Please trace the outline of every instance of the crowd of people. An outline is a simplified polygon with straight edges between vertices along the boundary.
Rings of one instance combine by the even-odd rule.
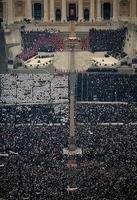
[[[77,122],[82,123],[96,124],[101,123],[123,123],[123,124],[132,122],[137,123],[137,113],[134,105],[126,103],[95,103],[90,103],[86,102],[88,103],[77,103],[76,108],[76,118]]]
[[[2,173],[0,173],[0,195],[4,197],[7,200],[56,200],[65,200],[76,199],[80,200],[93,199],[98,200],[102,199],[127,200],[131,199],[135,200],[137,197],[136,191],[137,175],[137,156],[136,141],[137,125],[127,124],[129,125],[121,125],[117,124],[113,125],[96,125],[82,124],[78,123],[76,127],[77,142],[78,146],[82,148],[82,155],[75,156],[77,167],[74,169],[76,174],[73,174],[67,166],[67,157],[63,153],[63,148],[67,146],[68,129],[68,125],[60,125],[54,124],[50,125],[30,125],[26,124],[0,125],[1,140],[0,149],[6,153],[2,160],[4,166],[0,169]],[[67,192],[68,183],[74,179],[75,177],[75,183],[78,189],[72,192]]]
[[[4,126],[0,125],[1,133],[1,141],[0,148],[4,150],[8,155],[3,158],[4,167],[1,170],[2,174],[0,174],[0,189],[1,196],[5,197],[6,200],[27,200],[33,199],[37,200],[54,199],[58,199],[62,194],[60,190],[64,190],[67,186],[67,174],[64,170],[65,166],[65,162],[63,159],[62,147],[66,145],[67,140],[68,129],[66,126],[52,125],[31,125],[31,126],[23,124],[21,125],[8,125]]]
[[[80,40],[80,49],[83,50],[88,50],[89,48],[89,41],[88,37],[81,37]]]
[[[136,94],[137,80],[137,75],[124,75],[108,71],[110,72],[98,72],[77,74],[76,92],[75,117],[75,123],[76,143],[78,147],[82,149],[82,155],[68,156],[63,154],[63,149],[68,147],[69,127],[69,114],[68,95],[69,91],[68,82],[68,75],[64,74],[21,74],[6,74],[0,75],[0,92],[1,96],[0,115],[0,197],[9,200],[108,200],[137,200],[136,188],[137,180],[137,150],[136,146],[137,130],[137,113],[136,106],[137,98]],[[75,161],[73,168],[70,168],[69,163]],[[68,191],[74,186],[77,190]]]
[[[126,57],[128,55],[124,52],[118,52],[108,51],[107,54],[109,56],[111,56],[119,60],[120,60]]]
[[[56,104],[39,104],[21,105],[1,105],[0,108],[0,122],[6,124],[21,124],[25,123],[30,124],[49,124],[60,123],[65,124],[63,123],[68,123],[68,104],[66,103],[59,104],[55,103]]]
[[[20,59],[25,61],[31,58],[36,55],[39,51],[46,52],[62,51],[64,48],[64,43],[63,39],[60,34],[60,32],[55,29],[52,29],[48,28],[50,29],[46,29],[43,31],[38,31],[40,30],[34,31],[36,30],[28,31],[23,30],[21,31],[22,41],[23,50],[18,56],[17,54],[17,58],[21,58]]]
[[[137,199],[136,189],[137,177],[136,175],[137,171],[137,151],[136,146],[137,126],[135,125],[102,125],[95,125],[97,126],[85,124],[77,126],[77,132],[78,144],[82,147],[83,151],[83,162],[86,163],[85,167],[79,175],[78,181],[80,184],[82,189],[81,193],[83,194],[83,200],[86,193],[88,197],[87,199],[96,199],[98,200],[103,199],[107,200],[108,199],[113,199],[117,200],[122,199],[122,200]],[[82,181],[80,180],[82,176]]]
[[[79,73],[77,76],[77,84],[76,88],[77,100],[80,101],[102,101],[109,102],[113,101],[118,102],[137,102],[137,76],[136,74],[132,75],[127,75],[116,73],[97,73],[92,73],[88,72],[90,73]]]
[[[25,73],[21,74],[4,74],[0,76],[1,93],[0,98],[1,102],[10,104],[17,103],[49,103],[53,102],[56,103],[63,102],[67,102],[68,100],[68,75],[56,74],[47,74],[49,73],[39,74],[29,74]]]
[[[89,43],[90,49],[92,52],[101,51],[109,51],[115,53],[122,53],[125,42],[126,37],[127,29],[125,26],[124,28],[120,28],[115,30],[111,29],[96,29],[94,28],[90,29],[89,34]]]
[[[0,198],[2,197],[7,200],[44,199],[55,199],[61,187],[63,191],[67,187],[67,183],[63,183],[64,179],[66,180],[67,174],[63,172],[65,164],[61,159],[63,155],[62,150],[63,146],[66,146],[68,133],[68,108],[68,75],[63,74],[36,74],[24,74],[18,73],[20,74],[2,74],[0,77],[1,88],[0,125]],[[57,188],[57,182],[60,178],[60,183]]]

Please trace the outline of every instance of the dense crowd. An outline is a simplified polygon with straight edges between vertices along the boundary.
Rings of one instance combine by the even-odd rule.
[[[11,74],[1,75],[1,99],[2,103],[0,106],[0,196],[7,200],[105,200],[137,200],[136,188],[137,182],[137,149],[136,145],[137,131],[136,88],[137,79],[136,75],[123,75],[107,72],[109,73],[90,73],[78,74],[77,79],[77,100],[75,110],[76,116],[75,120],[76,124],[76,140],[77,144],[82,150],[82,155],[69,156],[63,155],[63,148],[68,147],[69,123],[68,86],[68,75],[34,74]],[[67,190],[68,186],[77,186],[77,191],[71,192]],[[71,161],[75,161],[75,168],[70,168],[68,164]],[[15,92],[16,101],[12,99],[13,87]],[[28,93],[28,88],[32,88],[32,94]],[[65,94],[65,100],[61,97]],[[47,95],[50,96],[47,101]],[[9,103],[13,105],[3,104]]]
[[[2,141],[0,145],[1,149],[5,150],[9,155],[3,159],[4,166],[1,170],[0,179],[0,186],[1,188],[0,193],[8,200],[17,200],[34,199],[38,200],[53,199],[58,199],[61,195],[60,189],[63,190],[67,187],[67,183],[65,181],[67,175],[64,170],[65,166],[65,162],[63,158],[62,147],[66,145],[68,131],[67,127],[55,125],[28,126],[28,125],[23,124],[19,125],[0,126],[1,131]]]
[[[119,52],[121,53],[118,52],[108,51],[106,55],[109,56],[111,56],[119,60],[120,60],[126,57],[128,55],[124,52]]]
[[[79,101],[102,101],[109,102],[113,101],[118,102],[137,102],[137,76],[136,74],[132,75],[127,75],[116,73],[79,73],[77,76],[77,89],[76,87],[77,99]]]
[[[53,34],[58,34],[59,32],[58,30],[51,28],[46,29],[41,31],[39,30],[21,30],[22,41],[22,45],[26,50],[26,48],[30,48],[33,44],[34,41],[38,39],[40,35],[44,34],[48,37],[52,35]]]
[[[66,75],[58,74],[54,74],[52,75],[47,73],[43,74],[28,74],[22,73],[24,74],[19,73],[21,74],[4,74],[0,76],[0,82],[1,88],[0,99],[2,103],[7,103],[11,104],[16,103],[49,103],[53,102],[57,103],[62,102],[67,102],[68,100],[68,76]]]
[[[89,48],[89,41],[88,37],[81,37],[80,40],[80,49],[83,50],[88,50]]]
[[[61,103],[63,104],[47,104],[21,105],[1,105],[0,108],[0,122],[6,124],[21,124],[25,123],[30,124],[45,124],[64,123],[68,123],[68,106],[67,102],[66,104]]]
[[[125,26],[124,28],[120,28],[115,30],[109,29],[106,30],[102,29],[93,29],[95,28],[90,29],[89,34],[89,42],[90,48],[92,52],[101,51],[109,51],[115,53],[122,53],[125,41],[127,30],[127,29]]]
[[[49,52],[60,51],[64,49],[64,44],[63,39],[60,34],[56,29],[52,29],[48,28],[50,29],[46,29],[43,31],[38,31],[40,30],[34,31],[35,30],[29,31],[25,31],[24,29],[21,33],[22,39],[23,50],[21,54],[17,55],[17,57],[23,60],[27,60],[32,57],[36,55],[39,51]]]
[[[135,125],[120,125],[115,125],[78,125],[77,130],[78,143],[83,149],[83,163],[86,163],[84,170],[81,170],[81,173],[79,175],[78,181],[82,189],[81,194],[83,194],[83,200],[86,194],[89,197],[86,199],[98,199],[96,200],[104,199],[127,200],[131,199],[135,200],[137,197],[136,189],[137,179],[136,172],[137,174],[137,150],[136,146],[137,126]]]
[[[0,149],[9,154],[3,158],[4,167],[1,167],[0,179],[1,195],[5,196],[6,200],[34,200],[32,199],[41,200],[61,200],[59,199],[65,200],[76,199],[80,200],[93,199],[97,200],[104,199],[127,200],[131,199],[135,200],[137,198],[136,194],[137,172],[137,151],[136,147],[137,125],[92,125],[84,124],[86,125],[77,124],[77,142],[83,151],[83,155],[75,157],[77,163],[77,167],[75,170],[75,180],[78,190],[74,192],[67,192],[67,187],[71,177],[71,170],[66,166],[67,158],[63,155],[62,150],[67,144],[68,127],[65,125],[30,125],[24,124],[20,125],[0,125],[1,140]]]
[[[99,102],[101,103],[78,103],[76,106],[76,118],[77,122],[82,123],[96,124],[101,123],[124,123],[124,124],[132,122],[136,123],[137,121],[137,113],[133,104],[121,103],[103,103]]]

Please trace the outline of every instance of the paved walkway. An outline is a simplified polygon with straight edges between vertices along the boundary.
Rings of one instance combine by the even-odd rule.
[[[70,137],[74,137],[75,135],[75,84],[76,80],[75,67],[75,48],[72,47],[72,49],[70,53],[70,67],[69,78],[69,82],[70,98]],[[73,23],[71,23],[70,26],[70,33],[69,37],[75,37],[75,28]]]

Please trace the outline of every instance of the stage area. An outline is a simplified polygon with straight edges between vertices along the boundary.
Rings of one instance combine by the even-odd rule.
[[[45,53],[44,55],[39,55],[35,56],[28,60],[24,63],[26,68],[31,69],[40,69],[48,67],[48,66],[53,64],[53,60],[54,54]]]
[[[119,60],[111,56],[106,56],[106,53],[105,55],[102,51],[102,53],[96,53],[92,54],[92,58],[91,62],[93,66],[94,65],[98,67],[110,67],[108,68],[112,67],[113,67],[113,68],[118,66],[119,64]]]
[[[105,56],[106,52],[98,52],[94,53],[87,51],[76,51],[75,53],[74,51],[75,57],[75,70],[78,72],[82,71],[86,71],[88,68],[97,67],[101,68],[105,67],[110,68],[115,68],[119,65],[119,61],[113,57],[112,56],[106,57]],[[66,52],[56,52],[54,56],[53,63],[56,69],[66,72],[70,71],[69,70],[70,62],[70,51]]]
[[[94,53],[87,51],[75,51],[74,54],[75,54],[75,58],[74,62],[75,64],[75,68],[74,70],[78,72],[85,71],[89,68],[97,67],[102,68],[115,68],[118,66],[120,61],[113,57],[112,56],[106,57],[106,52],[98,52]],[[69,72],[70,70],[70,61],[71,51],[67,51],[65,52],[61,52],[47,53],[43,53],[45,54],[35,56],[28,60],[24,63],[25,67],[29,69],[43,69],[53,65],[57,70],[64,72]]]

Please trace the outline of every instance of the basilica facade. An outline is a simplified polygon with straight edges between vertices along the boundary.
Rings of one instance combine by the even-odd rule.
[[[71,20],[76,21],[83,23],[88,21],[89,22],[109,20],[114,21],[119,21],[117,20],[126,21],[131,21],[136,24],[137,18],[137,0],[1,0],[0,18],[8,24],[12,24],[13,22],[23,20],[24,18],[29,19],[41,21],[47,23],[51,22],[55,22],[64,23]]]

